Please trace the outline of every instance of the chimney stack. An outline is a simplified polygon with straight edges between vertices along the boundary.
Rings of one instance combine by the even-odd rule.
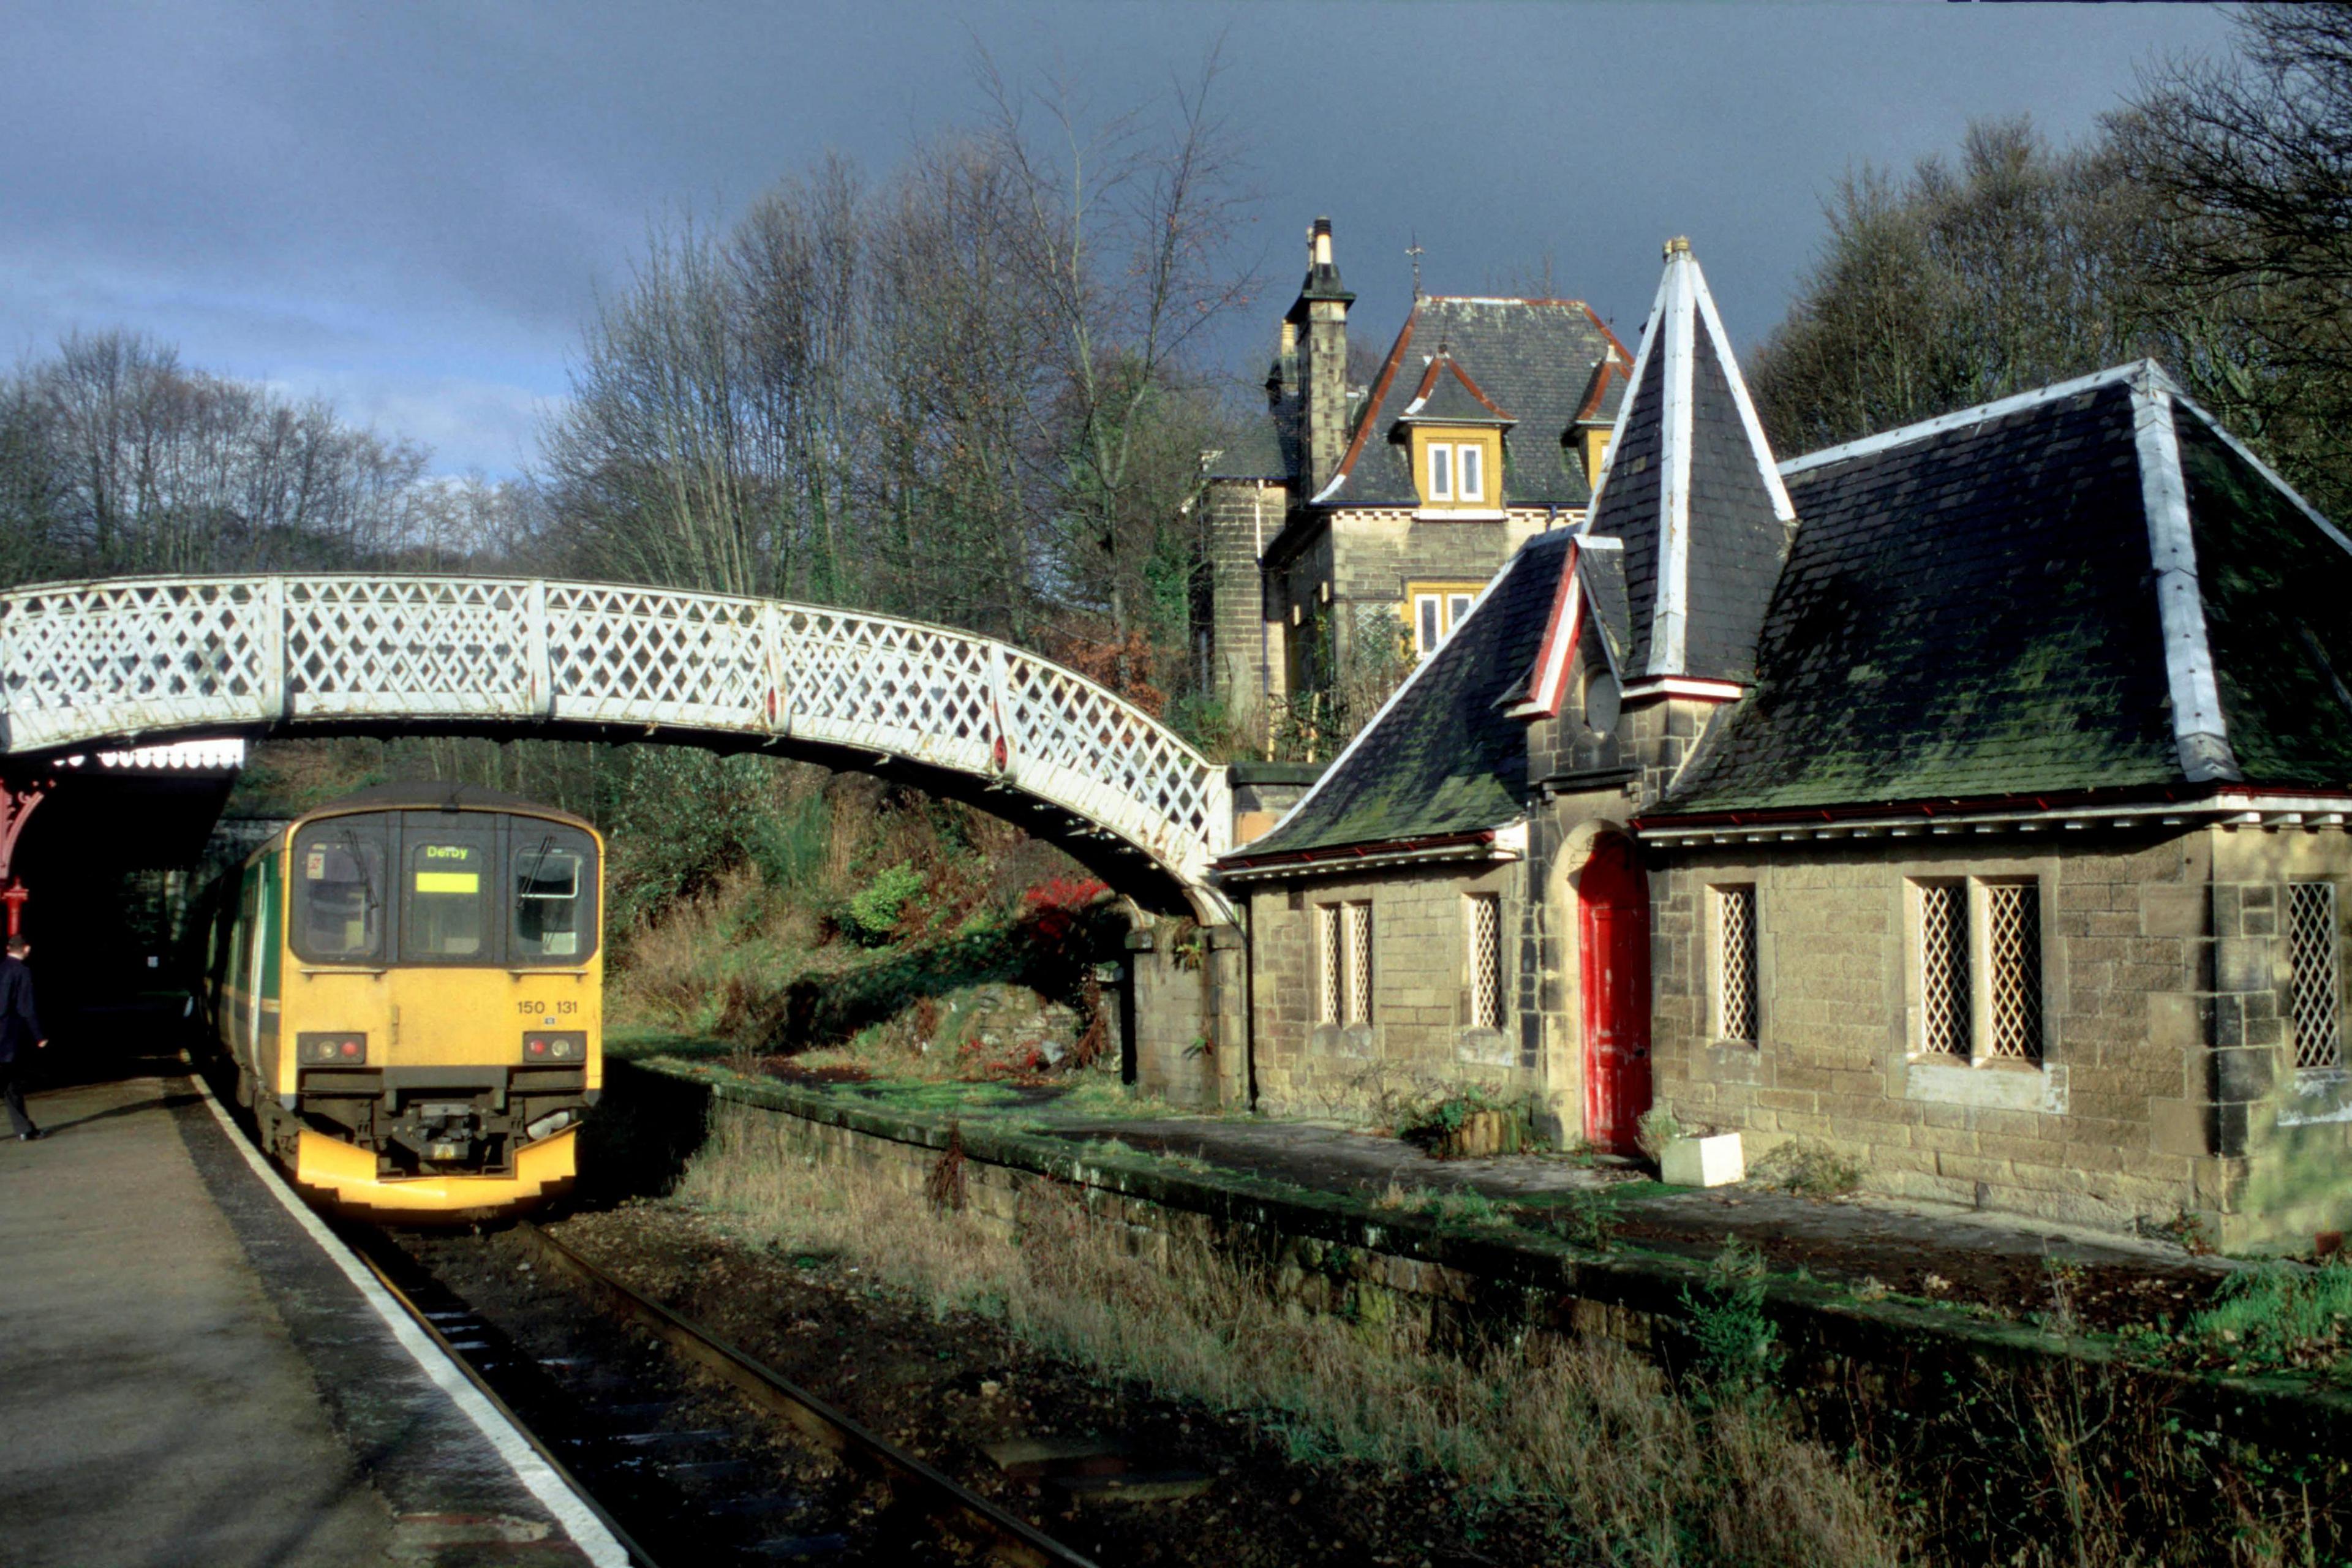
[[[1309,267],[1299,295],[1286,319],[1286,332],[1303,332],[1300,375],[1307,496],[1318,493],[1327,484],[1344,453],[1348,416],[1346,318],[1355,296],[1346,290],[1333,259],[1332,227],[1328,217],[1318,217],[1308,232]]]

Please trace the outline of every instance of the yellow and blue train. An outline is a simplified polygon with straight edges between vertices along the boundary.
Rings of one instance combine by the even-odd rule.
[[[265,1148],[309,1192],[379,1217],[479,1217],[552,1197],[574,1178],[578,1126],[602,1089],[602,840],[588,823],[562,811],[471,786],[409,783],[363,791],[310,812],[278,831],[218,887],[205,928],[203,996],[214,1037],[235,1068],[239,1103],[250,1109]]]

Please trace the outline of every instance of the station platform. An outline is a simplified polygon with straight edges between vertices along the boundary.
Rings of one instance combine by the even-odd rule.
[[[47,1136],[28,1143],[0,1134],[0,1426],[9,1454],[0,1477],[0,1563],[25,1565],[331,1565],[626,1563],[619,1548],[502,1419],[385,1300],[241,1142],[193,1075],[161,1058],[100,1080],[35,1089],[30,1109]]]

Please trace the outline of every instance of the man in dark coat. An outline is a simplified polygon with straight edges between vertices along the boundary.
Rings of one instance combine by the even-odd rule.
[[[0,1089],[18,1142],[32,1142],[44,1136],[26,1112],[21,1081],[31,1051],[47,1047],[46,1034],[36,1010],[33,978],[26,959],[30,952],[29,942],[19,935],[7,939],[5,957],[0,957]]]

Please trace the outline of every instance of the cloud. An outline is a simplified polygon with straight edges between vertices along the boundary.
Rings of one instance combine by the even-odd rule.
[[[430,473],[451,476],[478,471],[491,479],[511,477],[529,466],[537,453],[537,433],[545,418],[559,413],[567,400],[525,385],[449,375],[403,376],[369,371],[287,374],[268,381],[272,390],[290,398],[328,397],[346,422],[373,427],[381,435],[415,441],[431,448]]]

